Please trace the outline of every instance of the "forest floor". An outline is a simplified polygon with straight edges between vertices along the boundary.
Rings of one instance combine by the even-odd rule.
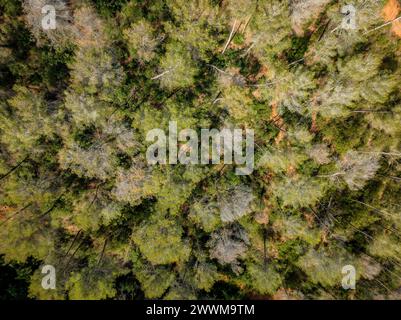
[[[401,10],[401,7],[398,1],[399,0],[389,0],[386,5],[383,9],[382,13],[384,18],[386,22],[396,19]],[[401,21],[397,20],[392,23],[392,26],[391,31],[398,36],[401,37]]]

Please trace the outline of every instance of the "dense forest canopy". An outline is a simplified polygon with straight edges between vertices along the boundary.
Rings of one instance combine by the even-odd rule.
[[[115,0],[0,0],[0,299],[246,299],[401,299],[401,19],[401,3],[397,0]],[[178,130],[238,128],[254,130],[254,171],[247,175],[236,175],[234,164],[148,164],[146,157],[148,131],[158,128],[167,131],[171,120],[176,122]],[[43,265],[53,265],[57,274],[55,290],[42,287]],[[356,268],[356,289],[346,290],[342,285],[344,265]]]

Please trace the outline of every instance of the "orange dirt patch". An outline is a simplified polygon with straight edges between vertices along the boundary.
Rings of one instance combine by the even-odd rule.
[[[258,80],[263,77],[268,75],[268,71],[269,71],[266,65],[262,65],[262,66],[259,71],[257,75],[255,76],[255,80]]]
[[[300,299],[300,298],[295,291],[294,293],[291,289],[287,289],[281,288],[270,298],[273,300],[295,300]]]
[[[296,170],[294,166],[290,165],[289,167],[288,165],[287,172],[287,176],[291,177],[292,176],[296,173]]]
[[[265,195],[263,199],[264,207],[263,211],[260,212],[255,215],[255,220],[260,224],[267,225],[269,222],[269,217],[271,210],[271,205],[269,204],[269,200],[267,195]]]
[[[5,220],[8,213],[14,209],[15,208],[13,208],[9,206],[3,205],[1,206],[0,207],[0,220]]]
[[[284,125],[284,121],[279,114],[277,108],[277,103],[273,102],[272,105],[272,110],[270,119],[270,121],[271,119],[277,128],[281,128],[275,140],[275,143],[278,144],[282,141],[285,136]]]
[[[317,112],[315,109],[312,113],[312,122],[310,131],[313,133],[316,133],[318,130],[316,122],[317,118]]]
[[[259,89],[258,89],[254,91],[253,90],[252,94],[255,98],[259,100],[262,99],[262,95]]]
[[[312,228],[314,225],[314,216],[312,214],[304,212],[304,214],[303,212],[306,222],[307,220],[308,227]]]
[[[255,220],[258,224],[267,225],[269,221],[269,216],[268,212],[269,210],[270,209],[266,208],[261,212],[259,212],[254,216]]]
[[[382,11],[382,14],[386,22],[393,20],[397,18],[401,10],[401,6],[398,0],[389,0],[385,6]],[[397,20],[392,23],[392,26],[391,31],[399,37],[401,37],[401,20]]]
[[[81,229],[79,228],[70,222],[68,218],[64,218],[62,221],[63,227],[71,234],[75,234]]]

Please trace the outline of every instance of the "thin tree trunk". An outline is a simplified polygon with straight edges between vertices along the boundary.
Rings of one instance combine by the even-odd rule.
[[[209,64],[206,64],[211,67],[217,71],[228,76],[233,77],[230,73],[224,71],[213,65]]]
[[[100,258],[99,259],[97,265],[98,266],[99,266],[104,255],[105,249],[107,244],[108,238],[106,238],[104,243]]]
[[[154,107],[156,108],[160,108],[163,104],[174,96],[180,91],[183,89],[181,88],[179,88],[174,91],[161,102]]]
[[[251,19],[253,15],[252,13],[247,20],[241,32],[242,33],[244,33],[247,27],[248,26]]]
[[[263,230],[263,249],[264,259],[263,263],[264,267],[264,271],[266,271],[267,263],[267,254],[266,245],[267,231],[265,227]]]
[[[228,39],[227,40],[227,41],[223,49],[222,54],[224,54],[226,50],[232,39],[234,32],[237,22],[237,20],[235,20],[231,31]]]
[[[341,175],[342,175],[346,174],[342,172],[338,172],[330,175],[318,175],[315,177],[329,178]]]
[[[398,17],[381,25],[373,29],[369,30],[362,34],[365,35],[375,31],[392,23],[393,22],[398,20],[401,19],[401,15],[400,17]]]
[[[65,267],[62,270],[63,273],[66,270],[70,263],[72,259],[75,255],[79,249],[80,249],[84,242],[84,239],[83,239],[73,253],[69,258],[66,264],[65,263]]]
[[[78,237],[82,231],[82,229],[80,229],[75,236],[72,243],[71,244],[66,253],[64,256],[65,257],[67,256],[75,243],[75,242],[78,238]]]
[[[305,57],[302,58],[297,60],[287,65],[290,66],[296,64],[303,61],[305,58]]]
[[[329,19],[327,23],[326,23],[322,32],[318,39],[318,43],[322,38],[325,33],[326,33],[327,29],[328,26],[331,21],[331,19]]]
[[[65,190],[53,203],[51,207],[39,216],[39,218],[42,218],[51,212],[56,206],[58,202],[65,193]]]
[[[171,69],[167,70],[160,74],[156,76],[151,78],[151,80],[155,80],[163,76],[171,71]]]
[[[381,175],[377,175],[379,176],[391,179],[398,181],[401,181],[401,178],[399,177],[391,176]]]
[[[96,200],[97,199],[99,187],[103,184],[105,183],[99,183],[96,188],[94,197],[89,206],[88,209],[91,208],[91,207]]]
[[[13,218],[22,212],[30,206],[33,204],[31,203],[30,203],[24,207],[9,217],[0,224],[0,226],[4,225],[5,223]]]
[[[218,100],[219,102],[220,97],[222,93],[220,90],[219,92],[213,101],[212,104],[215,104]]]
[[[250,51],[254,46],[256,43],[257,42],[253,42],[242,56],[243,57],[245,57]]]
[[[354,111],[350,111],[353,113],[393,113],[390,111],[383,111],[367,110],[356,110]]]
[[[356,202],[365,206],[372,209],[377,211],[378,212],[386,215],[392,218],[394,218],[394,215],[391,214],[386,211],[376,208],[370,205],[358,200],[350,199],[351,201]]]
[[[0,181],[7,177],[10,174],[21,166],[23,162],[24,163],[29,157],[30,156],[27,156],[15,166],[11,169],[4,175],[1,178],[0,176]]]
[[[401,151],[400,153],[396,152],[378,152],[370,151],[372,152],[364,151],[357,151],[358,153],[373,154],[377,154],[375,155],[379,154],[384,155],[396,156],[400,157],[401,155]]]

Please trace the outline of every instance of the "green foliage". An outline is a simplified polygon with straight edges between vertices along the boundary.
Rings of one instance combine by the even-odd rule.
[[[78,273],[71,276],[67,285],[69,292],[69,298],[72,300],[97,300],[104,299],[109,297],[113,297],[116,293],[112,283],[108,282],[105,278],[101,277],[97,278],[96,276],[90,273],[86,273]]]
[[[1,297],[7,299],[241,299],[245,298],[304,299],[399,299],[400,213],[401,146],[400,39],[394,31],[396,23],[384,24],[383,8],[387,1],[271,0],[248,0],[90,1],[40,0],[0,1],[0,241]],[[248,177],[235,175],[235,164],[149,164],[146,158],[148,132],[153,129],[168,131],[170,121],[177,121],[178,130],[193,129],[198,135],[202,129],[250,129],[254,131],[255,169]],[[57,270],[57,290],[43,290],[39,265],[52,264]],[[357,270],[357,290],[346,291],[341,288],[342,268],[349,263]],[[356,7],[356,29],[343,29],[341,7],[351,4]],[[41,28],[45,3],[56,6],[57,29]],[[190,147],[184,140],[177,147]]]
[[[215,265],[211,263],[201,262],[197,262],[196,266],[194,269],[193,280],[197,288],[198,288],[207,292],[209,292],[214,284],[220,277],[220,276]]]
[[[306,179],[302,177],[296,177],[290,178],[286,177],[283,181],[276,182],[273,187],[273,193],[276,197],[282,201],[283,206],[290,206],[295,208],[311,206],[315,205],[318,200],[324,195],[324,184],[322,180],[312,179]]]
[[[347,250],[340,247],[332,247],[328,248],[311,249],[303,256],[299,260],[297,264],[308,276],[311,282],[316,284],[318,283],[324,286],[340,286],[343,275],[341,272],[343,266],[348,265],[353,265],[357,270],[357,265],[354,257],[345,251]],[[357,279],[359,278],[359,274],[357,273]]]
[[[0,256],[0,286],[1,290],[0,297],[3,300],[20,300],[27,299],[29,282],[34,269],[37,268],[38,263],[33,259],[28,259],[25,263],[21,264],[17,263],[5,263],[3,256]]]
[[[250,278],[249,282],[252,289],[256,291],[261,294],[271,294],[275,293],[278,288],[280,287],[281,283],[281,279],[279,274],[274,270],[272,266],[268,265],[269,266],[265,266],[258,264],[247,264],[247,273]]]
[[[165,56],[161,60],[161,64],[160,83],[163,88],[170,90],[177,89],[177,88],[191,86],[194,82],[194,77],[197,71],[188,50],[181,44],[177,43],[169,43],[166,47],[166,52]]]
[[[320,234],[318,230],[314,230],[308,227],[306,222],[299,217],[295,216],[291,216],[279,215],[274,221],[273,226],[277,231],[281,233],[281,235],[287,239],[291,240],[296,239],[301,239],[311,244],[312,245],[317,245],[320,241]]]
[[[145,262],[134,252],[132,259],[134,264],[133,269],[144,293],[147,298],[160,298],[163,294],[170,286],[173,282],[175,278],[174,273],[171,273],[168,267],[164,266],[154,266]]]
[[[150,220],[138,227],[133,233],[133,241],[137,244],[147,260],[154,264],[158,264],[181,263],[186,261],[189,257],[190,249],[187,241],[182,239],[182,235],[183,231],[181,227],[175,223],[175,221],[160,214],[155,214],[151,216]],[[160,238],[159,235],[163,235]]]
[[[391,258],[397,260],[399,256],[400,252],[400,248],[399,241],[395,238],[384,233],[377,235],[374,240],[373,243],[371,243],[369,247],[369,251],[372,255],[377,256],[383,258]]]
[[[124,37],[128,43],[128,48],[131,55],[136,56],[141,60],[148,62],[155,57],[155,50],[158,43],[157,42],[153,35],[153,30],[151,24],[145,20],[141,20],[136,23],[131,25],[130,28],[123,30]]]

